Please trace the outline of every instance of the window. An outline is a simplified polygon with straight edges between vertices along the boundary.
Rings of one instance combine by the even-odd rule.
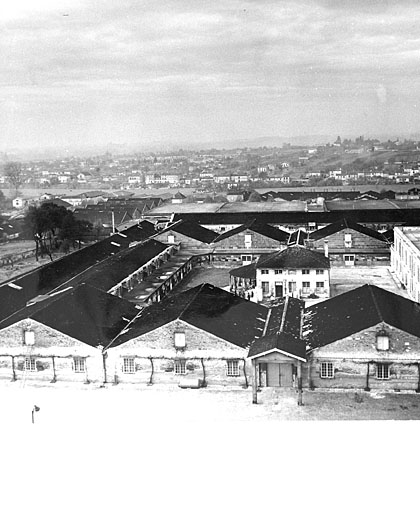
[[[324,288],[324,282],[316,282],[316,288]]]
[[[228,360],[227,363],[227,376],[230,376],[235,377],[239,376],[239,364],[238,360]]]
[[[320,269],[317,269],[316,272],[317,275],[320,275],[324,274],[324,270]]]
[[[352,246],[352,235],[350,234],[345,234],[344,237],[344,244],[346,248],[351,248]]]
[[[24,333],[24,344],[28,346],[33,346],[35,342],[35,335],[34,331],[29,330],[25,330]]]
[[[174,373],[177,374],[186,374],[186,364],[185,360],[176,360],[174,366]]]
[[[310,288],[310,282],[308,282],[304,281],[303,283],[302,281],[302,287],[305,288]]]
[[[310,270],[308,269],[303,269],[302,272],[303,275],[308,275],[310,272]]]
[[[294,270],[289,270],[289,272],[288,273],[292,275],[295,275],[296,274],[296,270],[292,269]]]
[[[268,294],[269,292],[269,282],[263,281],[261,283],[262,291],[264,294]]]
[[[79,373],[84,373],[86,369],[85,362],[85,358],[77,357],[76,356],[73,360],[74,366],[74,372]]]
[[[269,274],[269,270],[265,269],[262,269],[261,272],[261,274],[265,275]]]
[[[250,234],[246,235],[245,236],[245,246],[246,248],[250,248],[252,244],[252,235],[248,235]]]
[[[252,255],[242,255],[241,257],[242,261],[252,261]]]
[[[377,349],[386,351],[389,350],[389,337],[385,331],[379,331],[376,336],[377,345]]]
[[[296,291],[296,282],[291,281],[290,280],[288,284],[289,292],[292,293]]]
[[[385,380],[389,379],[389,364],[385,363],[378,363],[376,366],[376,378],[381,380]]]
[[[354,261],[355,257],[354,255],[344,255],[344,261],[349,262],[350,262]]]
[[[322,362],[321,365],[321,378],[330,378],[328,379],[334,378],[334,370],[333,363],[329,362]]]
[[[175,236],[173,235],[168,235],[168,243],[172,244],[175,243]]]
[[[185,348],[186,344],[185,337],[185,333],[183,332],[175,332],[174,335],[174,340],[175,348]]]
[[[283,273],[283,271],[279,269],[277,269],[273,272],[277,275],[279,275]]]
[[[25,360],[25,371],[36,371],[36,363],[35,358],[30,357],[26,357]]]
[[[132,357],[125,357],[123,360],[123,373],[135,373],[135,367],[134,358]]]

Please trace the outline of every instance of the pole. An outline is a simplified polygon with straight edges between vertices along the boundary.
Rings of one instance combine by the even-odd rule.
[[[257,376],[257,364],[255,359],[253,359],[252,362],[253,373],[252,386],[253,400],[253,404],[257,404],[258,403],[257,392],[258,383]]]
[[[298,386],[298,406],[302,406],[303,405],[302,388],[302,364],[300,360],[298,362],[297,372]]]

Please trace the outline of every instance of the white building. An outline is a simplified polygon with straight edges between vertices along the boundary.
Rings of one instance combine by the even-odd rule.
[[[330,298],[330,264],[329,259],[319,252],[315,252],[298,245],[294,245],[283,250],[260,257],[256,264],[256,294],[258,302],[270,298],[290,296],[297,298]]]
[[[391,266],[397,277],[400,282],[407,291],[411,299],[420,303],[420,227],[394,227],[394,245],[391,251]]]

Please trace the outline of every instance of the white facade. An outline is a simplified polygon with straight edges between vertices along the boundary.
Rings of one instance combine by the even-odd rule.
[[[398,279],[407,291],[411,299],[420,303],[420,227],[394,227],[394,244],[391,250],[391,266]]]
[[[325,299],[330,297],[330,274],[329,269],[271,269],[257,268],[256,273],[256,293],[258,302],[270,298],[289,296],[305,299],[312,295]]]

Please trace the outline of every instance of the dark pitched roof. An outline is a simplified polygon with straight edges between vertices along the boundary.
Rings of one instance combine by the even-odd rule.
[[[210,243],[217,237],[217,233],[203,227],[197,222],[180,220],[169,226],[160,232],[160,234],[172,231],[194,239],[204,243]]]
[[[260,256],[260,257],[256,264],[256,268],[288,268],[295,269],[306,268],[325,269],[330,268],[330,264],[329,259],[319,252],[313,251],[300,246],[291,246],[286,249],[269,254]]]
[[[101,291],[85,284],[73,288],[67,289],[60,293],[55,294],[24,308],[0,323],[0,330],[27,318],[30,318],[87,344],[95,347],[99,345],[106,346],[116,337],[139,312],[135,305],[127,301]]]
[[[252,358],[268,352],[279,351],[301,359],[306,360],[306,345],[300,338],[301,313],[304,307],[304,302],[298,299],[287,297],[282,300],[280,305],[271,309],[264,335],[260,338],[255,340],[251,346],[247,356]]]
[[[255,262],[250,264],[235,268],[229,271],[229,275],[236,277],[247,279],[256,279],[256,266]]]
[[[155,303],[144,309],[126,331],[118,337],[111,346],[115,346],[163,326],[174,320],[179,319],[221,338],[242,348],[247,348],[256,336],[261,336],[268,311],[265,307],[246,300],[209,284],[202,284],[185,292],[166,298],[159,303]]]
[[[270,225],[259,222],[253,218],[247,222],[235,228],[218,235],[214,242],[216,243],[222,240],[242,232],[246,230],[250,230],[280,242],[286,242],[290,234],[282,230],[274,227]]]
[[[401,296],[372,285],[365,285],[309,307],[305,310],[302,330],[304,339],[310,348],[320,347],[341,339],[383,322],[420,338],[420,305]]]
[[[342,219],[316,231],[309,234],[309,240],[319,240],[347,228],[352,229],[356,231],[381,241],[385,242],[386,240],[381,233],[352,221],[353,220]]]
[[[95,275],[101,276],[100,269],[105,267],[98,267],[97,264],[128,248],[131,242],[130,238],[117,234],[84,248],[20,276],[0,286],[0,320],[5,318],[19,309],[23,308],[29,300],[39,295],[45,294],[78,277],[80,283],[86,279],[88,274],[81,274],[89,270],[89,276]],[[156,241],[151,245],[141,244],[142,250],[138,246],[137,251],[143,255],[139,259],[143,261],[148,255],[163,251],[166,246]],[[121,266],[119,272],[128,270]],[[114,273],[106,279],[107,284]]]

